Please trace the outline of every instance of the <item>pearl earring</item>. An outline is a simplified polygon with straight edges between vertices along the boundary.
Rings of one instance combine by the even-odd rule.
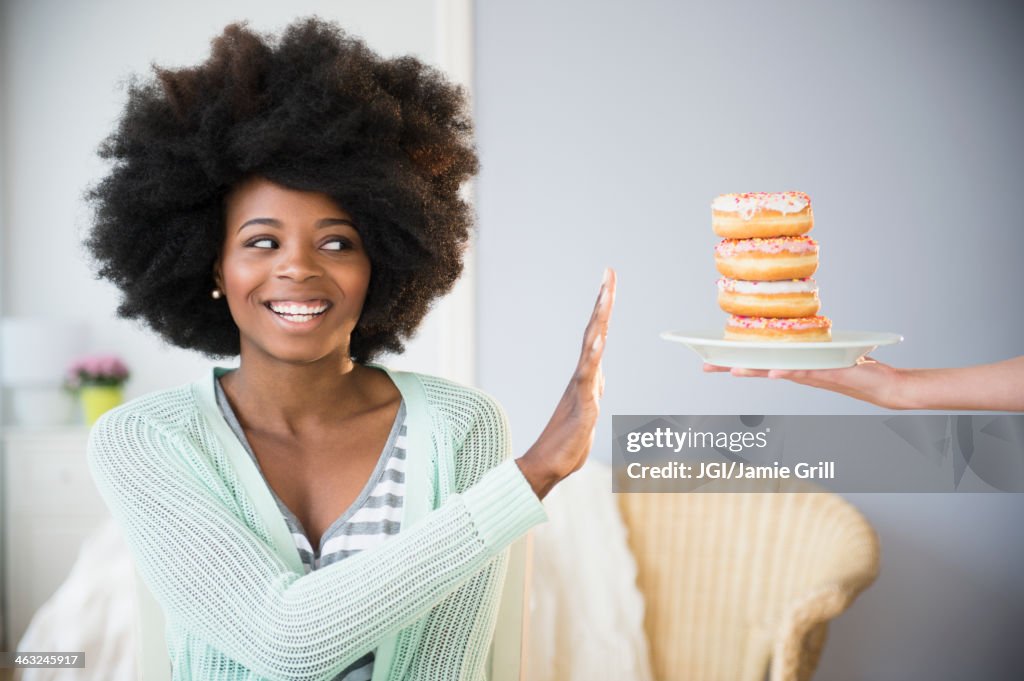
[[[218,289],[214,289],[211,293],[211,297],[214,299],[219,299],[223,296],[222,292]]]

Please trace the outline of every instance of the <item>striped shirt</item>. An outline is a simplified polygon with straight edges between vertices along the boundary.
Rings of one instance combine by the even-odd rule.
[[[287,524],[307,574],[312,571],[382,543],[387,537],[399,533],[405,484],[406,432],[406,407],[403,399],[378,462],[366,485],[353,503],[323,534],[317,548],[313,548],[301,523],[267,483],[270,490]],[[215,381],[217,402],[227,422],[262,473],[259,463],[229,402],[219,380]],[[370,651],[355,661],[335,677],[334,681],[370,681],[373,669],[374,651]]]

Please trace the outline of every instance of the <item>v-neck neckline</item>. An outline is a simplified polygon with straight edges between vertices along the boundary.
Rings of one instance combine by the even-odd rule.
[[[407,417],[407,410],[404,398],[400,396],[400,403],[384,444],[371,473],[355,498],[324,530],[315,546],[311,543],[309,531],[296,514],[273,489],[267,480],[265,472],[260,464],[221,382],[219,378],[233,370],[228,370],[215,376],[214,381],[215,396],[218,401],[218,409],[224,414],[221,404],[220,396],[234,423],[227,423],[256,466],[282,512],[297,526],[312,550],[315,565],[322,557],[325,542],[329,540],[332,533],[350,519],[366,501],[376,487],[383,472],[392,457],[394,448]],[[233,425],[238,424],[237,431]]]
[[[287,523],[277,504],[275,497],[255,461],[245,449],[226,420],[217,403],[214,381],[235,368],[214,366],[192,385],[196,401],[237,475],[239,482],[254,505],[268,532],[278,555],[287,563],[290,569],[300,575],[305,574],[305,569]],[[406,406],[406,496],[403,502],[400,528],[408,527],[436,505],[436,483],[431,465],[431,457],[437,458],[436,443],[431,436],[431,421],[422,385],[414,374],[392,370],[382,365],[366,363],[367,367],[376,368],[385,372],[398,389]]]

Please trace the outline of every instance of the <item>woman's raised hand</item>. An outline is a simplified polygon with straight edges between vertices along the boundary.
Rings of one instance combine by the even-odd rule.
[[[599,400],[603,393],[604,381],[601,364],[610,317],[615,295],[616,277],[614,270],[606,268],[599,295],[591,317],[584,333],[582,350],[575,371],[552,416],[539,438],[517,462],[539,498],[543,498],[558,482],[582,467],[591,449],[599,408]]]

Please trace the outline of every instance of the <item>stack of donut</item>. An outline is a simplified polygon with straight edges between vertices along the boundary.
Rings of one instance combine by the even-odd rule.
[[[716,267],[723,276],[718,282],[720,308],[731,314],[725,328],[725,339],[745,341],[831,341],[831,320],[818,314],[820,305],[817,284],[811,277],[818,267],[818,243],[805,234],[813,228],[813,214],[809,196],[801,192],[756,192],[720,195],[712,202],[712,220],[715,233],[724,238],[715,248]]]

